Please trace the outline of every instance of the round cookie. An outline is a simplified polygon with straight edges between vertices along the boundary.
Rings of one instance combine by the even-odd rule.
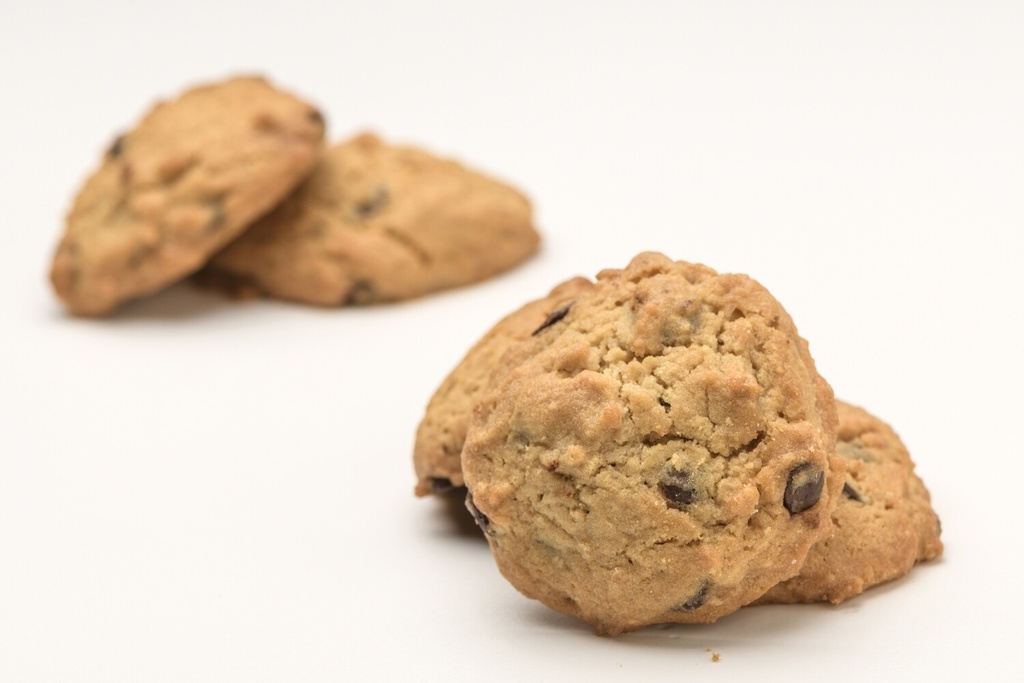
[[[311,105],[277,89],[261,78],[242,77],[191,89],[173,101],[158,103],[133,129],[115,140],[95,173],[84,183],[67,217],[66,229],[52,263],[51,278],[55,291],[71,313],[78,315],[105,315],[125,301],[157,291],[198,269],[207,259],[288,194],[312,170],[320,151],[324,130],[323,116]]]
[[[530,201],[514,189],[453,162],[416,149],[386,145],[373,134],[364,134],[327,150],[314,173],[288,200],[214,258],[200,276],[200,281],[227,289],[238,297],[262,295],[325,306],[404,300],[431,292],[484,280],[519,263],[538,250],[539,237],[532,224]]]
[[[567,312],[576,296],[594,287],[586,278],[577,277],[555,287],[546,297],[530,302],[501,320],[478,341],[444,380],[430,400],[424,416],[417,430],[413,458],[417,479],[416,494],[420,496],[441,492],[463,485],[461,454],[468,424],[473,408],[490,383],[493,372],[501,366],[501,359],[511,346],[540,332],[546,324],[553,324]]]
[[[918,562],[936,558],[942,551],[939,520],[931,506],[929,493],[914,471],[914,464],[902,441],[889,425],[862,409],[837,401],[839,424],[836,452],[846,463],[846,480],[843,495],[832,514],[834,534],[811,548],[800,574],[770,589],[758,603],[783,603],[828,601],[837,604],[858,594],[870,587],[905,575]]]
[[[468,504],[484,531],[501,572],[525,595],[592,624],[599,633],[615,634],[659,622],[711,622],[760,597],[769,587],[798,573],[810,546],[832,533],[830,517],[844,483],[840,464],[833,458],[836,424],[834,399],[785,309],[754,280],[646,253],[635,258],[626,269],[602,271],[593,289],[580,295],[561,318],[510,349],[517,359],[474,408],[461,457]]]

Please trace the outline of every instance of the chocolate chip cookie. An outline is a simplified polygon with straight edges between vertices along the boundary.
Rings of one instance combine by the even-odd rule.
[[[914,464],[902,441],[890,426],[861,408],[838,401],[839,428],[836,450],[846,465],[846,479],[841,498],[832,514],[834,534],[811,548],[799,575],[772,588],[759,602],[780,603],[826,601],[838,603],[857,595],[869,587],[904,576],[916,563],[937,557],[942,551],[939,520],[931,506],[929,492],[914,471]]]
[[[785,309],[760,285],[746,276],[719,274],[708,268],[645,252],[623,269],[602,271],[594,284],[529,337],[509,349],[515,359],[474,408],[461,457],[468,504],[484,531],[501,572],[524,594],[592,624],[599,633],[614,634],[661,622],[710,622],[734,611],[800,571],[810,546],[832,534],[831,516],[844,484],[842,465],[833,455],[837,422],[834,399]]]
[[[518,264],[536,251],[540,240],[532,222],[531,203],[516,189],[456,163],[413,148],[388,145],[372,134],[363,134],[328,150],[311,177],[292,196],[214,258],[197,278],[200,282],[219,286],[240,297],[261,295],[325,306],[396,301],[483,280]]]
[[[287,195],[312,169],[319,155],[324,131],[324,120],[316,108],[256,77],[242,77],[191,89],[174,100],[157,104],[132,130],[117,138],[108,149],[101,164],[80,190],[68,215],[66,229],[52,263],[51,280],[57,294],[71,313],[84,316],[107,314],[127,300],[155,292],[197,270],[206,260]]]

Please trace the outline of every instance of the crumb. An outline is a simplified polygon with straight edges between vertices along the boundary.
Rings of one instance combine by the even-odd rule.
[[[714,651],[712,648],[709,647],[705,650],[711,654],[711,661],[716,663],[720,661],[720,654]]]

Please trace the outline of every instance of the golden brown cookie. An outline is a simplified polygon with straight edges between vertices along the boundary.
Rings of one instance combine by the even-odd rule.
[[[444,380],[431,399],[416,434],[413,458],[417,478],[416,493],[421,496],[462,486],[461,453],[470,416],[475,405],[489,386],[495,368],[503,367],[501,360],[511,346],[540,332],[546,323],[553,324],[560,315],[564,315],[577,295],[592,288],[594,284],[581,276],[558,285],[544,298],[530,302],[501,320],[474,345],[451,373]]]
[[[840,603],[875,585],[904,576],[916,563],[938,557],[942,551],[939,520],[931,506],[929,492],[914,471],[914,464],[902,441],[889,425],[862,409],[837,401],[839,421],[837,453],[845,462],[847,472],[843,495],[832,514],[834,534],[811,548],[800,574],[772,588],[759,603],[784,603],[826,601]]]
[[[638,255],[624,270],[602,271],[594,284],[534,335],[508,349],[515,359],[475,406],[461,455],[468,504],[484,531],[501,572],[524,594],[590,623],[601,633],[614,634],[661,622],[710,622],[734,611],[798,572],[810,547],[832,534],[831,516],[843,485],[842,465],[834,457],[836,419],[834,399],[785,309],[762,287],[746,276],[719,274],[710,269],[650,253]]]
[[[540,239],[533,225],[530,202],[515,189],[458,164],[417,149],[387,145],[374,135],[364,134],[328,150],[312,176],[288,200],[215,257],[197,279],[227,289],[237,296],[263,295],[325,306],[397,301],[482,280],[517,265],[536,251]]]
[[[102,315],[110,312],[123,302],[157,291],[198,269],[211,256],[282,199],[311,171],[318,157],[324,132],[324,119],[315,108],[259,78],[245,77],[193,88],[172,101],[157,104],[134,129],[115,139],[97,171],[87,180],[74,202],[50,271],[53,288],[71,313],[78,315]]]

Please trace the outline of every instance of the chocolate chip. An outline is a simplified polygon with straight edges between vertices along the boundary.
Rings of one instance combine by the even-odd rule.
[[[430,477],[428,480],[431,492],[436,494],[446,492],[454,488],[453,482],[449,478],[439,477]]]
[[[319,110],[315,109],[310,109],[307,114],[309,120],[315,123],[323,125],[325,121],[323,114]]]
[[[706,579],[702,584],[698,592],[691,597],[683,604],[672,607],[670,611],[677,612],[690,612],[700,607],[706,603],[712,588],[712,582]]]
[[[361,278],[354,280],[351,286],[344,301],[345,305],[358,305],[370,303],[376,299],[377,293],[375,283],[368,279]]]
[[[467,490],[465,502],[467,508],[473,517],[477,524],[486,535],[493,535],[490,529],[490,520],[475,506],[471,491]]]
[[[855,501],[860,502],[864,502],[859,492],[848,483],[844,483],[844,488],[843,486],[842,492],[845,496]]]
[[[364,198],[357,202],[354,209],[357,220],[365,220],[377,213],[388,203],[390,199],[388,189],[382,185],[376,187],[372,195]]]
[[[871,449],[867,447],[857,439],[850,441],[839,441],[836,446],[836,453],[849,460],[859,460],[867,462],[874,462],[875,458]]]
[[[552,311],[538,328],[532,332],[531,336],[535,336],[543,330],[562,320],[568,313],[574,302],[573,300]]]
[[[215,197],[207,200],[205,203],[210,212],[210,216],[205,229],[209,233],[213,233],[218,231],[224,226],[226,219],[224,208],[223,197]]]
[[[125,146],[125,135],[119,135],[111,144],[107,151],[108,158],[115,159],[119,157],[123,154]]]
[[[820,498],[824,485],[824,474],[811,463],[802,463],[791,470],[788,479],[783,502],[786,509],[792,514],[797,514],[806,510],[815,505]]]
[[[671,470],[659,484],[659,490],[665,498],[668,506],[681,511],[694,502],[697,496],[691,481],[691,473],[681,470]]]

